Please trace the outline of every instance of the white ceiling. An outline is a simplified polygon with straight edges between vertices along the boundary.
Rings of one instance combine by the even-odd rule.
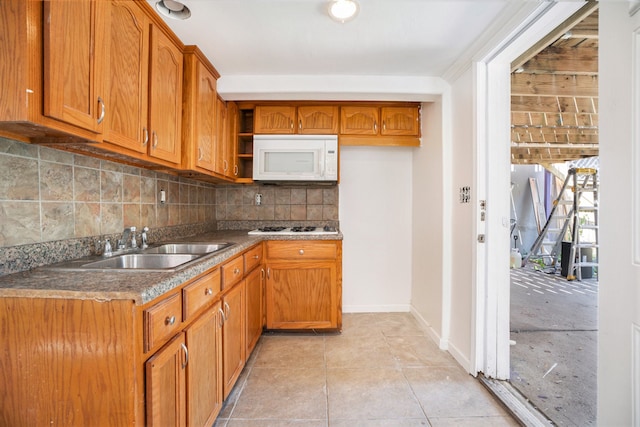
[[[225,79],[241,76],[247,81],[247,77],[304,76],[379,76],[398,79],[404,76],[443,77],[481,39],[485,39],[501,25],[513,4],[522,4],[526,0],[359,0],[361,10],[355,20],[342,24],[331,20],[325,11],[329,0],[182,0],[193,12],[191,18],[185,21],[163,18],[185,44],[197,44]],[[150,4],[155,5],[156,0],[147,0]]]

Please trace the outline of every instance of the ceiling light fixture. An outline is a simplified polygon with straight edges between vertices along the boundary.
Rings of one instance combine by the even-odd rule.
[[[329,16],[333,19],[339,22],[344,23],[354,18],[357,14],[359,10],[359,4],[354,0],[331,0],[328,9]]]
[[[159,0],[155,6],[158,11],[163,15],[170,18],[175,19],[183,20],[188,19],[191,15],[189,8],[181,2],[173,0]]]

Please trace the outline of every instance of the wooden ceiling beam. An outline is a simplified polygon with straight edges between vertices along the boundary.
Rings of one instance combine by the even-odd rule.
[[[598,97],[598,77],[594,75],[562,75],[542,74],[520,73],[513,73],[511,76],[511,95],[518,95],[568,96],[579,97]]]
[[[511,112],[549,113],[552,114],[564,113],[587,114],[593,114],[597,113],[597,101],[593,98],[553,97],[555,96],[511,96]]]
[[[576,12],[555,29],[511,63],[511,70],[514,71],[523,66],[528,61],[550,45],[586,18],[591,14],[598,9],[598,2],[594,0],[588,0],[585,5]]]
[[[527,72],[532,73],[547,73],[579,75],[596,75],[598,72],[598,49],[591,47],[568,47],[550,46],[525,63],[522,68]]]

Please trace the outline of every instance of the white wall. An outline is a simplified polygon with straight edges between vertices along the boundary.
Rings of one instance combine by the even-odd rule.
[[[451,167],[451,187],[445,190],[451,193],[451,218],[452,223],[451,236],[452,275],[451,280],[451,328],[449,344],[449,351],[466,369],[470,369],[473,306],[472,308],[474,265],[474,249],[476,242],[474,226],[475,222],[475,207],[479,203],[475,177],[475,150],[473,95],[474,86],[472,69],[469,69],[452,84],[451,98],[453,123],[451,137],[452,162]],[[458,195],[461,187],[471,186],[471,197],[469,203],[461,203]]]
[[[448,213],[449,204],[445,202],[445,186],[448,181],[444,179],[443,172],[448,161],[448,147],[443,142],[443,103],[443,99],[436,102],[422,104],[422,145],[413,152],[413,179],[412,269],[412,311],[417,318],[421,320],[433,339],[444,349],[448,348],[449,282],[450,272],[444,254],[449,251],[449,241],[443,238],[448,232],[450,221]]]
[[[632,87],[636,89],[634,99],[640,98],[640,78],[633,66],[640,63],[640,35],[633,35],[633,31],[640,27],[640,12],[634,18],[629,18],[629,2],[600,2],[599,45],[600,141],[600,234],[598,372],[598,426],[640,426],[640,281],[640,260],[633,250],[639,239],[637,233],[640,214],[640,191],[638,171],[640,167],[639,140],[633,141],[634,133],[638,139],[639,111],[633,111]],[[634,65],[632,52],[636,56]]]
[[[411,294],[411,222],[412,218],[411,203],[412,148],[384,147],[340,147],[340,228],[344,235],[343,248],[343,312],[409,311]]]

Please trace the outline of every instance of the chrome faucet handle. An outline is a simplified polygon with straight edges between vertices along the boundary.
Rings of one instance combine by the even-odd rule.
[[[108,238],[106,238],[103,252],[103,256],[108,257],[112,255],[112,249],[110,241]]]
[[[150,229],[146,226],[144,226],[141,234],[142,244],[142,249],[146,249],[148,246],[147,237],[147,233],[149,230]]]
[[[131,247],[132,248],[137,248],[137,243],[135,234],[136,230],[136,228],[135,226],[131,226],[130,229]]]

